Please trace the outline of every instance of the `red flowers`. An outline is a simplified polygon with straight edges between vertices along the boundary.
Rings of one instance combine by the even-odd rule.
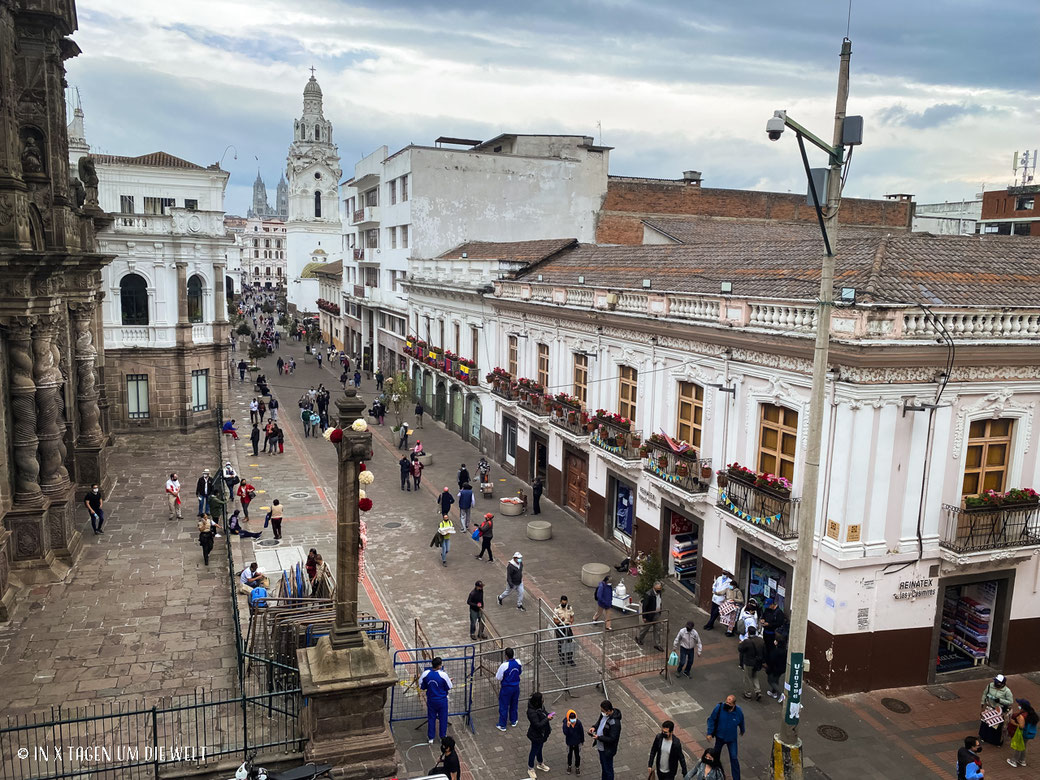
[[[337,428],[332,431],[329,440],[333,443],[338,443],[342,441],[343,435],[342,429]]]
[[[359,499],[358,506],[360,511],[365,512],[370,511],[373,507],[373,501],[367,497],[365,498]]]

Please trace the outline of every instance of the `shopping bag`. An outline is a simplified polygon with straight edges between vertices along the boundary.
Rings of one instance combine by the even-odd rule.
[[[667,662],[668,666],[677,666],[679,661],[677,653],[673,651],[669,656]]]
[[[265,528],[269,527],[270,522],[272,515],[273,514],[269,511],[265,514],[264,527]]]
[[[481,532],[479,527],[475,527],[472,534],[472,539],[475,541],[479,540]]]
[[[1025,744],[1025,740],[1022,729],[1018,729],[1011,741],[1010,745],[1013,750],[1024,751],[1026,746]]]

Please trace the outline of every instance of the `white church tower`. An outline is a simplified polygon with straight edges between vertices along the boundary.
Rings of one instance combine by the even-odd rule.
[[[288,216],[286,224],[287,252],[287,300],[300,311],[317,312],[316,302],[319,296],[318,281],[313,272],[315,265],[339,259],[341,240],[341,224],[339,212],[338,183],[342,172],[339,162],[338,150],[332,139],[332,125],[323,115],[322,92],[313,74],[303,90],[303,114],[294,123],[293,139],[288,152],[286,174],[288,182]]]

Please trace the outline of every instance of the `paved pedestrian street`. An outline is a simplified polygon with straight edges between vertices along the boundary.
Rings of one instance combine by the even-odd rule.
[[[478,544],[457,533],[445,568],[430,540],[439,518],[435,498],[445,485],[455,491],[455,472],[464,461],[473,473],[479,452],[428,418],[415,435],[435,460],[424,472],[420,492],[400,491],[392,413],[383,428],[372,424],[374,456],[369,465],[378,480],[367,491],[375,506],[366,516],[368,540],[363,608],[392,620],[395,649],[413,647],[414,620],[418,618],[434,647],[468,643],[467,595],[477,578],[484,580],[488,614],[501,636],[537,629],[537,598],[554,605],[560,595],[568,595],[579,622],[590,620],[595,607],[592,590],[580,584],[580,565],[594,561],[615,565],[621,554],[543,497],[543,518],[553,523],[553,539],[539,543],[526,539],[527,516],[508,518],[497,515],[498,498],[518,491],[522,484],[493,463],[496,496],[493,502],[478,497],[472,517],[496,510],[493,564],[475,560]],[[978,702],[983,682],[966,680],[938,688],[885,691],[828,699],[809,691],[801,729],[811,776],[838,778],[949,778],[962,737],[977,731]],[[780,705],[770,699],[752,703],[739,698],[742,677],[736,661],[736,641],[716,632],[701,632],[705,653],[695,661],[692,680],[649,674],[612,683],[607,694],[623,715],[623,741],[615,763],[618,778],[645,776],[649,746],[661,720],[672,719],[690,756],[710,744],[705,734],[707,713],[727,694],[736,692],[747,721],[747,735],[739,742],[743,777],[765,777]],[[317,548],[331,566],[334,562],[335,447],[322,439],[305,438],[295,416],[299,395],[322,382],[333,391],[333,416],[340,386],[336,369],[319,368],[300,346],[286,345],[261,364],[281,405],[281,418],[287,434],[285,454],[252,456],[247,436],[235,444],[236,462],[265,493],[253,505],[267,506],[276,497],[286,506],[282,545]],[[476,778],[523,778],[526,774],[526,702],[520,701],[520,726],[503,734],[494,729],[497,713],[487,709],[475,713],[472,734],[459,717],[452,719],[450,731],[459,741],[465,776]],[[594,724],[602,694],[594,688],[582,688],[572,698],[547,696],[548,709],[559,713],[544,754],[550,777],[563,776],[566,752],[558,725],[567,709],[575,709],[587,728]],[[426,743],[423,721],[395,723],[395,737],[409,777],[419,775],[435,763],[436,755]],[[527,612],[496,604],[494,597],[504,588],[506,561],[515,550],[524,553]],[[664,595],[673,635],[689,616],[702,626],[706,617],[681,590],[668,582]],[[987,778],[1021,777],[1005,763],[1006,749],[989,748],[983,755]],[[235,382],[231,415],[246,421],[253,386]],[[1009,682],[1015,695],[1040,700],[1040,681],[1014,675]],[[296,374],[279,376],[274,364],[277,354],[297,357]],[[598,778],[598,762],[588,741],[584,748],[584,773]],[[908,713],[898,714],[881,703],[894,698],[909,705]],[[360,394],[369,403],[375,390],[375,381],[364,380]],[[254,558],[244,545],[235,560],[246,563]],[[816,730],[827,731],[845,739],[831,742]]]
[[[197,541],[195,483],[204,467],[217,467],[215,434],[208,430],[184,436],[176,433],[119,436],[109,454],[109,467],[116,480],[105,500],[103,534],[93,534],[85,509],[77,506],[76,524],[83,538],[84,550],[77,563],[60,582],[31,586],[18,595],[15,617],[0,629],[0,668],[4,677],[0,691],[0,713],[39,712],[58,705],[77,705],[186,694],[200,687],[208,691],[232,687],[236,666],[223,541],[217,540],[210,568],[204,566]],[[177,471],[182,483],[184,520],[169,521],[164,485],[171,471]]]

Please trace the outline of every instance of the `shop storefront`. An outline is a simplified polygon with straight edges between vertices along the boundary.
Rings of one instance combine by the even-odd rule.
[[[699,581],[701,534],[700,524],[691,516],[670,507],[666,504],[662,509],[661,527],[668,530],[665,564],[668,568],[669,575],[673,576],[681,585],[695,595],[698,593]]]
[[[635,506],[636,498],[636,490],[635,486],[611,475],[611,498],[610,507],[613,519],[612,526],[612,538],[619,542],[627,548],[631,548],[636,516]]]
[[[507,467],[515,471],[517,450],[517,423],[515,419],[503,414],[502,419],[502,429],[503,459]]]
[[[936,674],[940,675],[984,665],[999,669],[1003,666],[1003,644],[1007,631],[1007,604],[1009,589],[1009,578],[988,576],[941,581],[938,595],[939,623],[939,638],[935,669]]]
[[[741,552],[741,561],[739,578],[747,600],[755,598],[761,607],[766,601],[771,600],[780,608],[788,612],[790,611],[787,595],[788,586],[791,579],[791,568],[756,550],[744,547]]]

